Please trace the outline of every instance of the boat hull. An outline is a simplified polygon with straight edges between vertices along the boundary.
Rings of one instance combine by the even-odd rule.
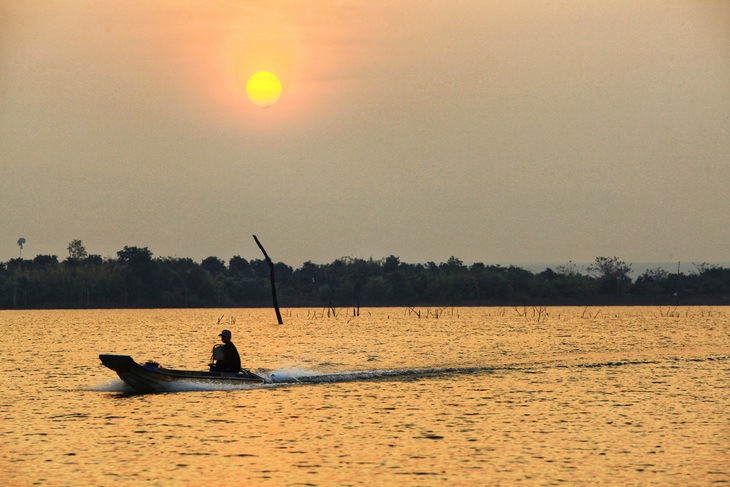
[[[176,383],[208,385],[221,385],[260,384],[265,382],[264,378],[245,370],[238,374],[222,372],[189,371],[168,369],[160,367],[156,364],[151,362],[141,365],[134,361],[131,356],[123,355],[102,354],[98,356],[104,365],[116,372],[120,379],[137,392],[143,393],[172,391]]]

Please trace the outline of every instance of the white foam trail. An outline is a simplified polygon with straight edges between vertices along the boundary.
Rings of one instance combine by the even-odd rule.
[[[106,383],[95,386],[89,389],[93,391],[104,392],[109,392],[130,393],[134,390],[120,379],[114,379]]]
[[[245,390],[260,387],[259,384],[242,383],[220,382],[211,381],[205,382],[186,381],[181,380],[170,384],[169,386],[165,388],[165,392],[181,392],[204,391],[222,391]]]
[[[318,372],[299,368],[281,368],[262,375],[269,381],[273,383],[285,383],[298,382],[304,378],[312,378],[322,376],[322,372]]]
[[[267,381],[275,384],[298,383],[310,383],[343,382],[391,377],[430,375],[434,373],[434,370],[405,369],[399,370],[381,370],[359,371],[329,372],[321,372],[297,368],[280,368],[265,374],[258,371],[256,372],[266,377]]]

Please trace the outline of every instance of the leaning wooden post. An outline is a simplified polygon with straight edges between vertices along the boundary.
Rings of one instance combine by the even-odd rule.
[[[273,302],[278,322],[281,326],[283,323],[281,315],[279,308],[276,291],[275,282],[274,265],[266,252],[264,248],[255,235],[253,237],[258,246],[261,250],[269,266],[270,274],[270,280],[272,292]]]

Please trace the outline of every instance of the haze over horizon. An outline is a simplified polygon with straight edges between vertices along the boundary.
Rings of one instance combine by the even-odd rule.
[[[717,0],[499,2],[495,0],[432,2],[283,1],[279,2],[104,2],[5,0],[0,11],[0,263],[19,256],[18,237],[26,238],[23,258],[49,253],[65,259],[67,243],[80,238],[89,253],[112,257],[125,246],[148,247],[156,257],[262,257],[251,235],[257,235],[273,259],[296,267],[305,261],[327,263],[344,256],[379,259],[393,254],[410,263],[443,262],[453,255],[467,263],[592,262],[596,256],[616,256],[627,262],[730,262],[730,2]],[[245,80],[262,69],[280,77],[283,91],[278,102],[264,109],[246,99]]]

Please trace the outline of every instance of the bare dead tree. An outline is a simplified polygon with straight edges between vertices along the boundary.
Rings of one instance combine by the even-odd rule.
[[[262,252],[268,264],[270,272],[270,280],[272,292],[273,303],[278,322],[282,326],[283,322],[279,308],[275,284],[275,280],[274,265],[264,248],[255,235],[252,235],[255,241]]]

